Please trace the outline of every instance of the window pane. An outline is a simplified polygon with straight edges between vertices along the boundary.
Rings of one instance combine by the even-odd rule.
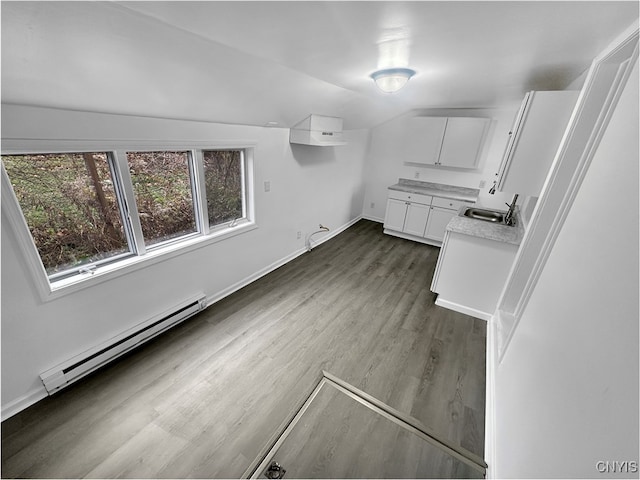
[[[203,156],[208,214],[210,227],[244,217],[243,207],[242,176],[242,152],[238,150],[222,150],[220,151],[204,151]]]
[[[46,271],[50,275],[125,253],[130,251],[119,208],[107,153],[61,153],[63,154],[3,155],[2,160]]]
[[[158,151],[156,152],[128,152],[127,155],[139,216],[146,245],[149,246],[186,235],[197,231],[189,165],[189,151]]]

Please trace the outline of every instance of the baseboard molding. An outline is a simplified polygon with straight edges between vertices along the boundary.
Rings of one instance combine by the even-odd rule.
[[[485,387],[486,391],[485,410],[485,459],[488,465],[485,478],[490,479],[498,478],[496,471],[496,378],[498,361],[497,360],[497,321],[494,316],[488,321],[487,330],[486,369],[486,378]]]
[[[435,302],[436,305],[471,316],[487,321],[491,319],[492,315],[482,311],[478,310],[443,299],[439,295]]]
[[[7,404],[2,406],[1,413],[2,421],[4,421],[18,413],[48,396],[47,392],[43,384],[41,387],[37,387],[27,394],[12,401]]]
[[[362,215],[362,219],[373,221],[379,223],[384,223],[384,218],[377,217],[373,216],[366,215]]]
[[[434,240],[405,233],[385,228],[383,233],[393,236],[425,244],[438,247],[442,247],[442,241]]]
[[[306,248],[301,248],[282,258],[276,261],[264,268],[234,284],[216,293],[207,297],[207,306],[208,306],[221,300],[253,282],[268,274],[303,254],[308,252]],[[334,230],[329,231],[329,233],[311,245],[312,249],[336,236],[356,223],[364,217],[358,216],[340,227]]]
[[[325,242],[331,239],[344,231],[362,219],[364,218],[361,214],[350,221],[338,228],[334,230],[329,231],[327,235],[324,236],[318,240],[312,243],[311,247],[312,249]]]
[[[289,255],[273,263],[253,274],[226,288],[207,297],[207,307],[221,300],[262,277],[291,261],[306,252],[306,247],[295,251]]]

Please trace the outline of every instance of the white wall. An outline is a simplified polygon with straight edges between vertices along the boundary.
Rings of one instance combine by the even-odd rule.
[[[348,146],[338,147],[308,147],[288,144],[288,129],[254,127],[122,116],[8,105],[2,105],[2,138],[158,140],[186,140],[218,142],[255,142],[255,196],[257,229],[141,269],[49,302],[42,302],[24,265],[23,255],[2,209],[2,399],[3,417],[44,395],[39,373],[169,308],[193,294],[202,292],[211,298],[244,280],[304,250],[304,236],[316,230],[320,222],[334,232],[360,217],[363,203],[363,167],[368,131],[345,131]],[[264,193],[263,181],[271,181],[271,192]],[[302,239],[295,238],[298,230],[303,232]],[[323,235],[316,235],[313,240],[323,240]]]
[[[638,222],[639,218],[638,69],[637,63],[530,300],[516,329],[507,351],[495,374],[496,434],[494,476],[498,478],[541,478],[638,477],[638,470],[621,474],[601,473],[596,466],[599,461],[635,462],[638,469],[639,436],[638,347],[639,331],[638,282],[639,248]]]
[[[387,187],[398,182],[399,178],[415,179],[415,173],[419,174],[418,180],[423,181],[448,184],[472,188],[479,188],[480,181],[484,179],[486,186],[480,192],[478,204],[490,208],[506,209],[505,202],[510,202],[515,192],[496,192],[495,196],[488,193],[500,165],[509,133],[521,102],[517,102],[500,109],[429,109],[413,111],[371,129],[370,144],[366,159],[365,182],[366,187],[363,212],[365,217],[383,221],[385,213],[387,196]],[[447,116],[473,116],[491,118],[491,122],[477,169],[473,170],[430,166],[417,166],[413,164],[405,164],[401,156],[403,137],[403,121],[408,117],[418,115]]]

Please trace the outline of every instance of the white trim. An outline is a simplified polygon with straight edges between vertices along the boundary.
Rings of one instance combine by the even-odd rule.
[[[328,234],[315,241],[311,246],[312,249],[334,237],[341,233],[362,219],[362,215],[358,215],[358,216],[351,220],[334,230],[328,232]]]
[[[147,247],[145,243],[137,207],[136,195],[133,186],[126,150],[115,149],[109,153],[113,156],[114,160],[115,173],[120,181],[119,188],[125,204],[123,207],[126,219],[125,229],[128,230],[127,235],[131,237],[131,242],[132,254],[137,256],[144,255]],[[51,290],[54,290],[52,285]]]
[[[303,254],[307,252],[306,248],[301,248],[263,268],[228,287],[207,297],[207,305],[209,306],[219,301],[241,289],[268,274],[272,272]]]
[[[383,217],[379,217],[368,215],[364,215],[363,213],[362,218],[367,220],[372,221],[379,223],[384,223],[384,219]]]
[[[638,27],[636,22],[624,32],[613,45],[593,61],[548,176],[544,184],[540,198],[533,212],[530,222],[500,297],[497,308],[502,316],[513,318],[513,324],[510,330],[497,332],[504,343],[501,347],[500,362],[504,354],[535,287],[580,187],[601,138],[608,125],[612,113],[638,55]],[[621,53],[633,60],[622,63],[608,85],[609,91],[603,103],[596,117],[589,107],[593,107],[593,96],[598,95],[602,86],[597,85],[598,76],[608,66],[607,61],[616,66],[615,56]],[[630,55],[623,49],[633,49]]]
[[[488,466],[487,466],[485,478],[490,479],[498,478],[498,474],[495,469],[496,467],[497,448],[496,435],[496,378],[497,374],[496,341],[496,318],[492,317],[488,322],[487,327],[486,369],[485,389],[486,393],[485,408],[485,432],[484,455]]]
[[[10,231],[15,235],[27,265],[30,275],[28,275],[43,299],[50,291],[50,287],[47,273],[41,261],[37,248],[31,235],[28,226],[16,199],[9,179],[3,164],[0,170],[1,182],[0,192],[1,194],[1,207],[2,213],[9,222],[10,226]]]
[[[515,332],[516,318],[513,314],[497,309],[494,315],[495,327],[495,344],[498,362],[501,362],[507,347],[511,340]]]
[[[393,236],[425,244],[437,247],[441,247],[443,243],[440,241],[414,235],[385,228],[383,233]]]
[[[91,273],[87,273],[85,277],[76,276],[48,285],[45,292],[40,292],[43,301],[49,301],[116,278],[170,259],[182,254],[188,253],[215,243],[259,228],[255,223],[247,222],[226,230],[217,234],[203,236],[199,235],[187,240],[182,240],[173,244],[146,252],[144,256],[133,256],[126,259],[99,267]]]
[[[4,421],[48,396],[47,392],[43,384],[42,385],[33,389],[28,393],[2,406],[2,411],[1,413],[2,421]]]
[[[435,302],[435,304],[444,308],[468,315],[482,320],[489,321],[491,318],[491,314],[453,302],[449,301],[438,296]]]

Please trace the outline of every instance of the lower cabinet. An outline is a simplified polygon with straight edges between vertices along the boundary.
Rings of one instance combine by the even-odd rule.
[[[457,215],[459,208],[465,204],[471,205],[469,203],[441,197],[433,197],[429,217],[424,236],[433,240],[440,242],[442,242],[444,238],[446,227],[450,220]]]
[[[424,235],[428,219],[429,212],[432,196],[395,191],[389,194],[384,224],[385,231],[394,231],[400,233],[422,237]]]
[[[493,314],[519,246],[455,232],[447,232],[439,256],[431,286],[431,290],[439,295],[435,304],[469,315],[486,320],[490,319]]]
[[[424,236],[426,227],[428,222],[429,211],[430,207],[424,204],[408,202],[407,206],[403,232],[411,235]]]
[[[384,225],[385,233],[429,244],[440,246],[448,223],[455,216],[462,205],[471,205],[471,203],[452,199],[395,191],[390,191],[386,211]]]
[[[441,242],[443,241],[446,227],[449,222],[458,212],[436,207],[431,207],[427,224],[424,236]]]
[[[407,202],[398,199],[388,198],[384,226],[386,228],[397,231],[403,231],[407,208]]]

